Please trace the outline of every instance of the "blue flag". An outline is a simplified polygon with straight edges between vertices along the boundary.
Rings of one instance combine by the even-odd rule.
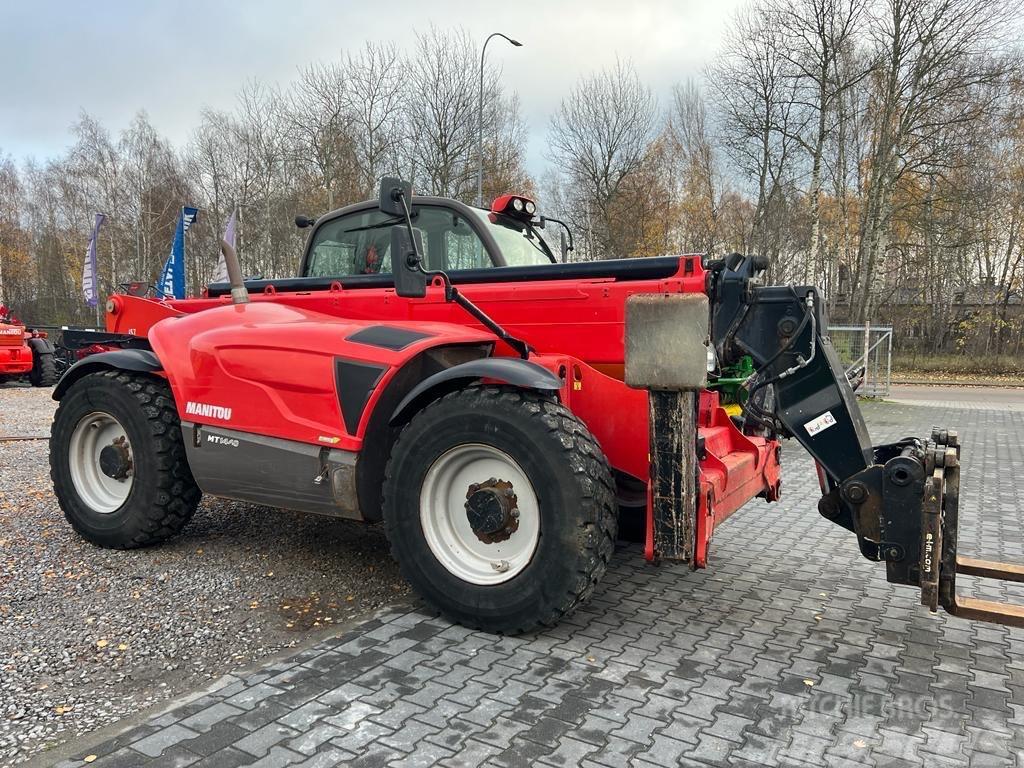
[[[170,254],[164,266],[157,286],[160,293],[163,297],[180,299],[185,297],[186,290],[185,265],[185,234],[198,215],[198,209],[191,207],[183,207],[175,233]]]
[[[87,304],[92,307],[98,306],[99,286],[96,249],[96,242],[101,225],[105,219],[105,215],[101,213],[96,213],[92,233],[89,242],[83,270],[82,289]]]

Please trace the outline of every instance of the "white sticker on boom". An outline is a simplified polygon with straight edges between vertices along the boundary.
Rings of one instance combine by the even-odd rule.
[[[826,412],[805,424],[805,428],[810,436],[814,436],[828,428],[835,425],[836,421],[830,411]]]

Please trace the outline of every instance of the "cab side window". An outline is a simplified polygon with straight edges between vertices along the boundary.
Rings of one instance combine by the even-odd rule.
[[[326,223],[317,230],[310,254],[306,276],[319,277],[338,277],[362,274],[390,273],[390,226],[397,221],[375,209],[341,217]]]
[[[423,217],[429,220],[428,229],[437,233],[435,254],[440,256],[440,263],[437,267],[445,270],[478,269],[491,267],[493,264],[481,240],[466,220],[457,213],[443,209],[424,210]]]
[[[305,275],[313,277],[339,277],[363,274],[391,273],[391,227],[401,221],[373,209],[337,218],[322,225],[315,234]],[[413,211],[414,228],[419,230],[423,245],[424,256],[428,269],[456,270],[484,268],[494,266],[483,243],[466,220],[456,212],[443,207],[417,206]]]

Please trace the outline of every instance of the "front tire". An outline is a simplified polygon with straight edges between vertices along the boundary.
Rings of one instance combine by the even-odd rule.
[[[613,551],[617,525],[613,478],[599,445],[582,422],[556,400],[535,392],[483,385],[454,392],[427,406],[411,420],[398,438],[387,468],[384,489],[384,519],[393,554],[410,585],[450,619],[471,627],[502,633],[516,633],[555,623],[588,599],[604,574]]]
[[[52,352],[43,352],[33,348],[33,366],[29,374],[29,380],[33,387],[46,387],[55,385],[59,377],[56,370],[56,361]]]
[[[101,546],[121,549],[134,548],[158,543],[179,532],[191,518],[202,496],[187,463],[178,414],[167,382],[155,377],[110,370],[84,376],[69,387],[55,413],[50,442],[51,476],[58,501],[72,527],[87,540]]]

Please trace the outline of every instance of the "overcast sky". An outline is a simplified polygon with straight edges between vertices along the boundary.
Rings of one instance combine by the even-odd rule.
[[[288,2],[212,0],[61,2],[41,0],[32,3],[10,0],[0,3],[0,71],[5,73],[0,91],[0,153],[42,159],[61,153],[72,142],[68,128],[83,108],[117,134],[140,108],[147,111],[155,127],[181,148],[197,124],[202,107],[231,108],[240,85],[250,78],[286,86],[300,66],[333,58],[368,41],[392,40],[408,49],[418,28],[462,26],[481,42],[491,31],[502,31],[525,45],[515,49],[496,38],[488,48],[488,60],[501,64],[507,89],[518,92],[529,131],[528,164],[535,175],[544,168],[544,138],[550,117],[578,77],[623,57],[631,59],[643,79],[654,88],[663,104],[672,83],[699,74],[719,45],[726,22],[742,0],[621,1],[497,2],[299,0]]]

